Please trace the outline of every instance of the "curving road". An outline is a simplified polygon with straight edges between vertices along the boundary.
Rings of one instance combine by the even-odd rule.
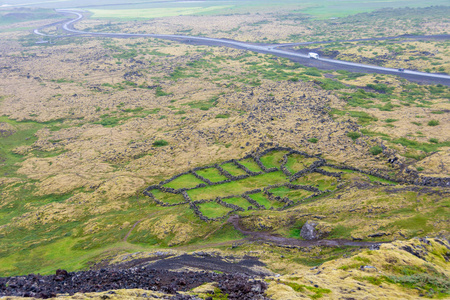
[[[442,84],[450,86],[450,76],[446,74],[427,73],[410,70],[400,71],[396,69],[332,59],[323,58],[313,59],[308,58],[307,54],[298,52],[279,49],[279,47],[306,44],[323,43],[327,43],[326,41],[322,42],[315,42],[283,44],[274,45],[254,44],[225,39],[179,35],[153,34],[110,33],[81,31],[74,28],[74,24],[84,18],[82,11],[56,9],[57,12],[68,15],[75,15],[76,18],[66,21],[54,23],[43,27],[63,23],[62,28],[73,35],[79,35],[102,36],[118,38],[147,37],[175,40],[182,42],[207,45],[212,46],[223,46],[252,51],[265,54],[271,54],[276,56],[283,57],[310,67],[316,67],[323,70],[346,70],[351,72],[374,73],[396,75],[404,78],[408,80],[423,83],[427,83]],[[51,36],[40,32],[39,28],[34,30],[34,33],[41,36],[56,37],[65,37],[63,36]],[[439,37],[447,39],[450,37],[445,35]],[[369,39],[360,39],[364,41]]]

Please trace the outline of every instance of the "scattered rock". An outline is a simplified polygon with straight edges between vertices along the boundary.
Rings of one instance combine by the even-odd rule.
[[[46,299],[56,297],[56,293],[73,295],[78,292],[103,292],[111,290],[128,289],[143,289],[157,291],[174,295],[181,291],[188,291],[207,283],[214,283],[211,289],[216,285],[223,294],[228,294],[228,299],[250,300],[255,299],[266,299],[263,294],[267,288],[267,284],[248,275],[238,273],[228,274],[219,274],[212,272],[179,272],[155,269],[150,266],[137,268],[132,268],[120,270],[116,269],[103,269],[95,271],[68,272],[64,270],[57,270],[55,275],[44,276],[31,274],[24,276],[0,278],[0,298],[7,296],[32,297]],[[172,299],[196,299],[190,296],[186,297],[178,295]],[[108,293],[101,296],[102,299],[111,299],[108,295],[113,293]]]
[[[318,233],[315,228],[319,224],[309,221],[307,221],[303,226],[301,230],[300,235],[303,239],[307,240],[311,240],[318,239],[319,236]]]
[[[385,236],[391,235],[383,232],[380,233],[377,233],[369,235],[367,236],[373,238]]]
[[[378,271],[377,268],[373,266],[365,265],[366,266],[362,266],[361,265],[360,270],[367,272],[376,272]]]
[[[303,226],[300,233],[301,237],[305,239],[306,240],[311,240],[320,239],[324,238],[329,235],[332,229],[332,226],[328,224],[323,222],[311,221],[307,221]]]

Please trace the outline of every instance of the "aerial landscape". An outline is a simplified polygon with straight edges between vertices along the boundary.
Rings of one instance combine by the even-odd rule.
[[[41,0],[0,0],[0,299],[8,299],[328,299],[450,299],[450,7],[447,0],[395,0],[387,1],[210,0],[198,1],[147,0],[128,2],[121,0]]]

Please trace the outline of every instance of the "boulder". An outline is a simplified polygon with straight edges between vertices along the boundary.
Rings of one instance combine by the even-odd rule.
[[[306,240],[311,240],[320,239],[324,238],[329,235],[333,228],[330,224],[320,221],[312,221],[310,220],[305,223],[302,228],[300,234],[301,237]]]
[[[314,222],[310,221],[307,221],[303,226],[301,230],[300,235],[303,239],[308,240],[314,240],[319,238],[319,235],[316,229],[316,228],[318,224]]]

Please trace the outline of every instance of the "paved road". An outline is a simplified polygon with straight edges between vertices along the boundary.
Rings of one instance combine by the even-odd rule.
[[[450,86],[450,76],[446,74],[427,73],[410,70],[400,71],[396,69],[332,59],[323,58],[315,59],[310,59],[307,54],[292,50],[279,49],[284,46],[302,45],[317,43],[327,43],[331,41],[283,44],[271,45],[247,43],[233,40],[203,37],[179,35],[151,34],[110,33],[82,31],[75,29],[73,25],[84,17],[81,11],[58,9],[57,12],[68,15],[75,15],[75,18],[62,24],[62,28],[69,33],[79,35],[102,36],[120,38],[143,37],[148,37],[175,40],[188,43],[216,46],[223,46],[246,50],[283,57],[300,63],[307,66],[316,67],[323,70],[345,70],[353,72],[373,73],[397,75],[409,80],[422,83],[427,83],[442,84]],[[49,36],[40,32],[39,29],[35,29],[33,33],[43,36]],[[449,35],[442,35],[437,38],[444,39],[448,39]],[[397,37],[388,37],[387,39],[392,39]],[[357,39],[356,41],[370,39]],[[62,22],[52,23],[54,25]]]

